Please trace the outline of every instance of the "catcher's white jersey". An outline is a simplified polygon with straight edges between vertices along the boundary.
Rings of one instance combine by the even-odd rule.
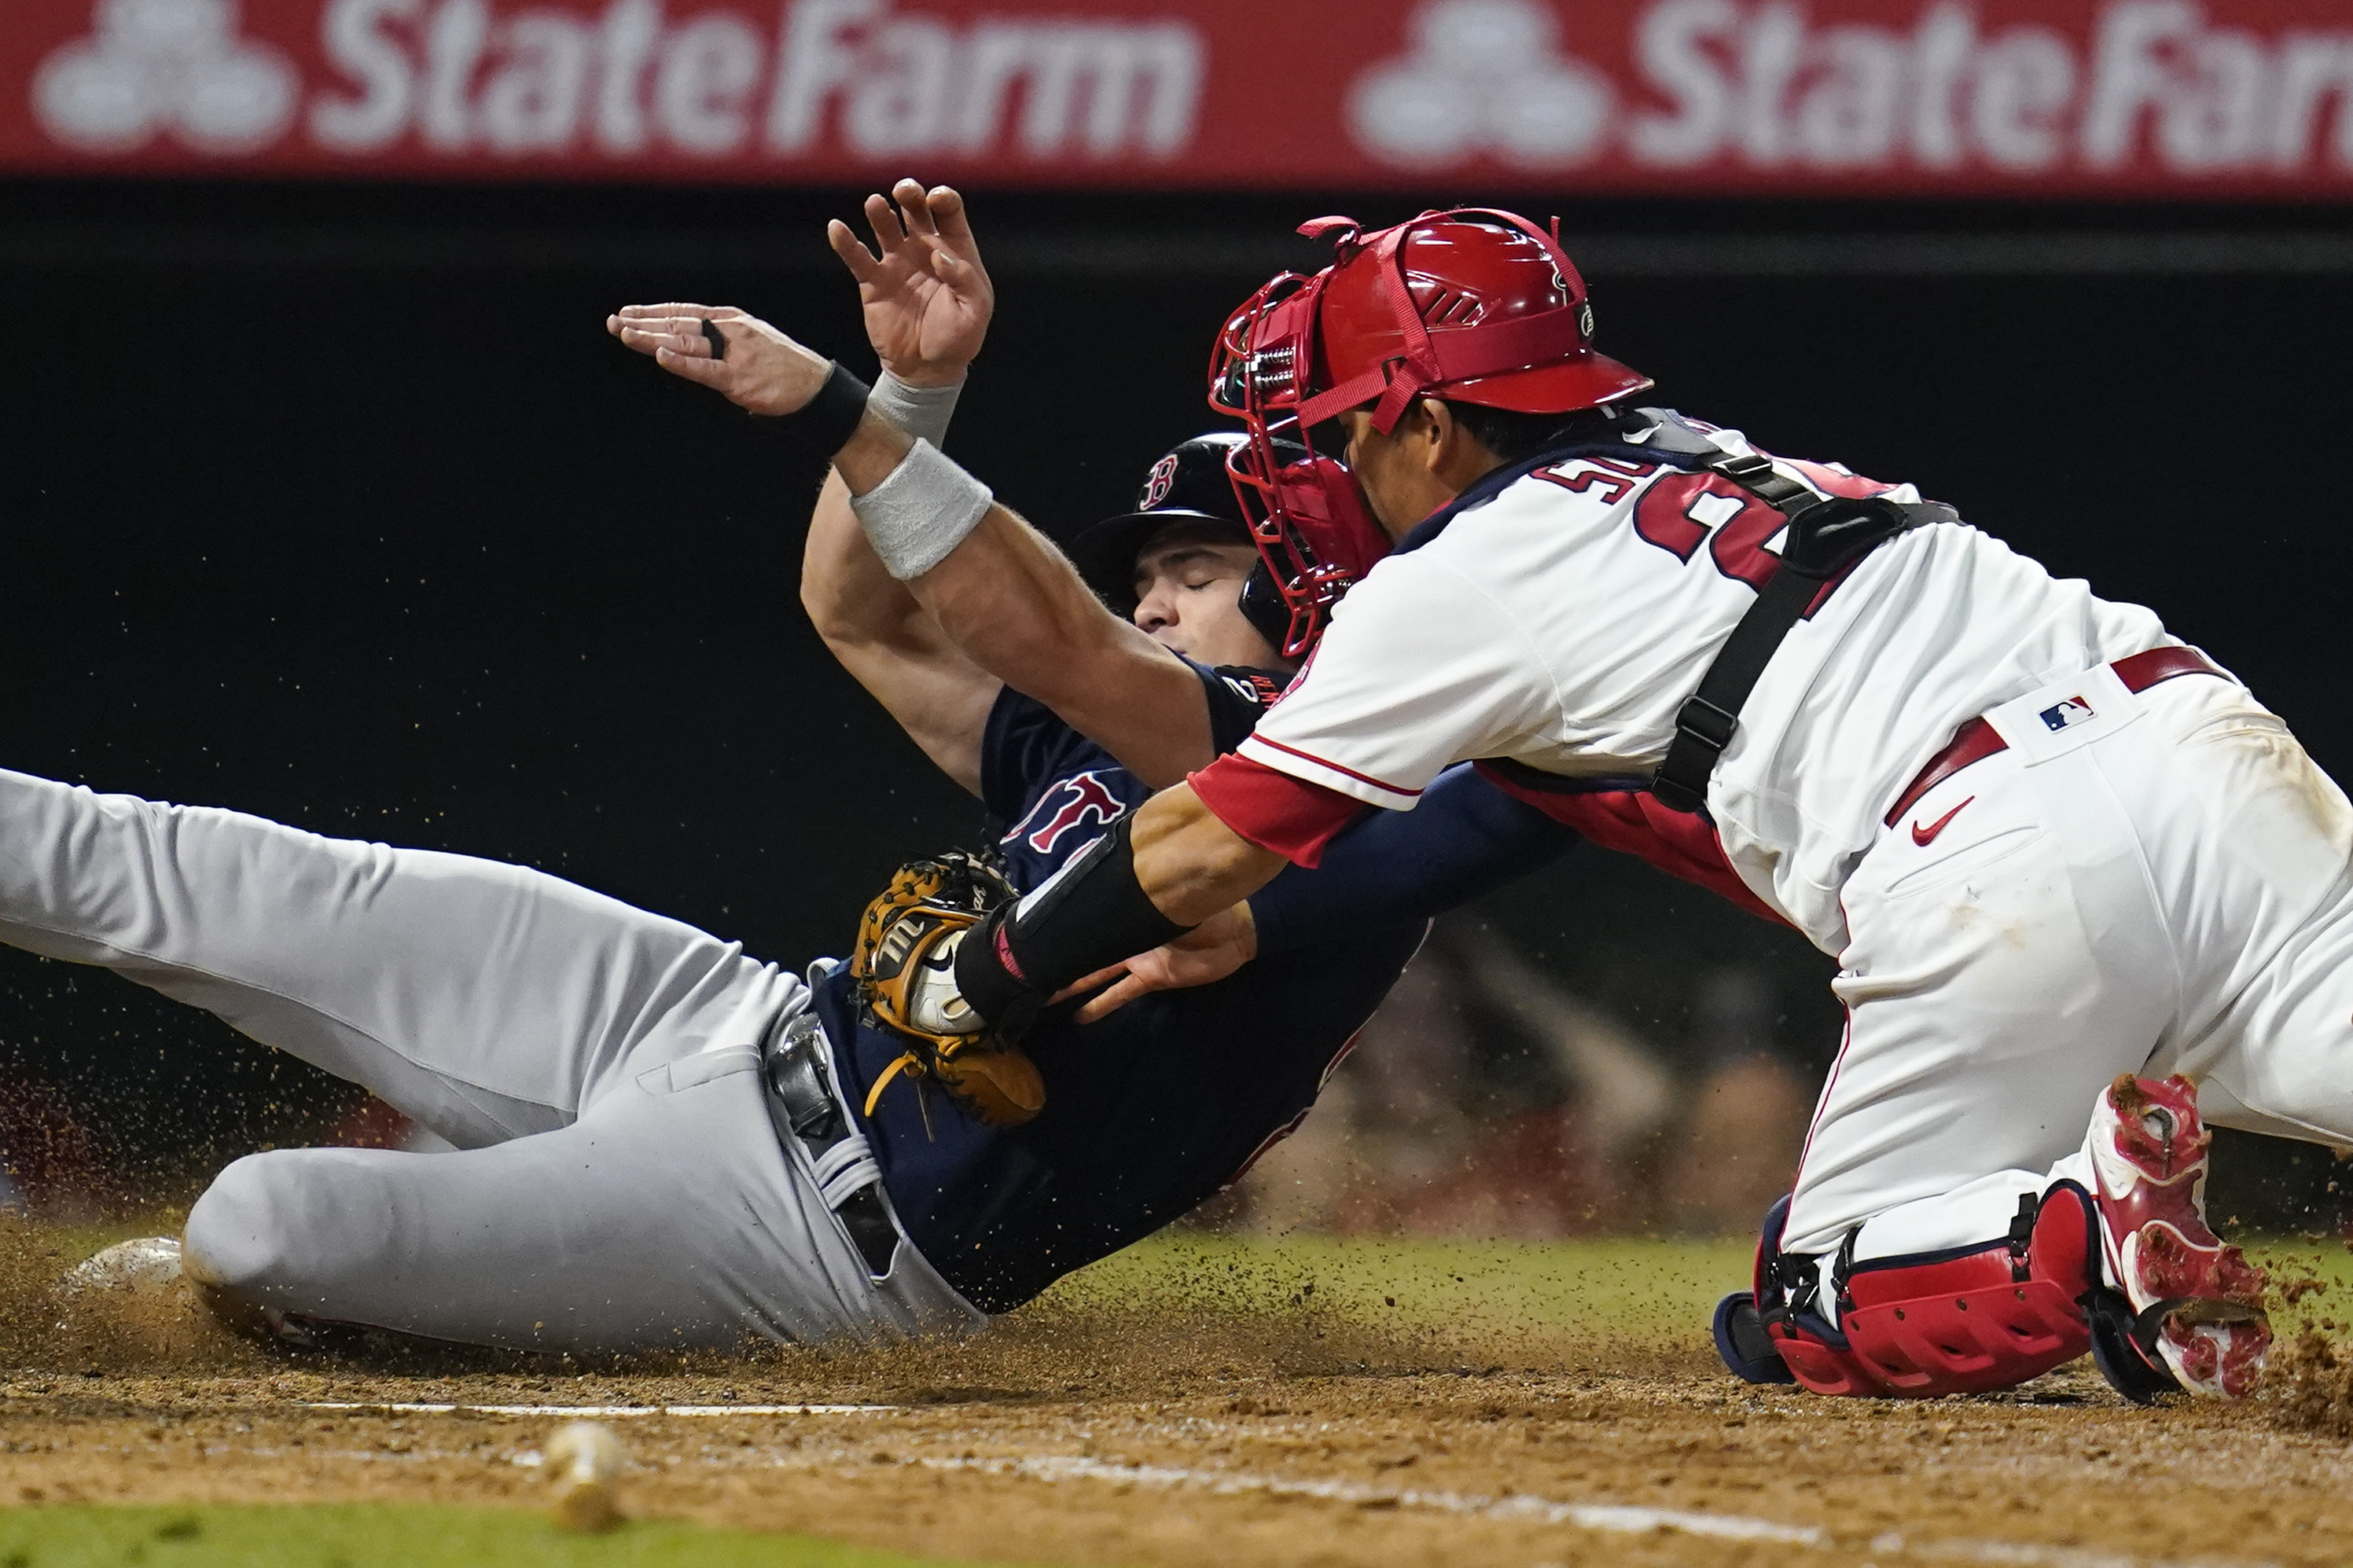
[[[1569,776],[1647,775],[1664,755],[1679,709],[1755,596],[1786,520],[1718,476],[1583,458],[1527,475],[1459,513],[1433,540],[1383,561],[1344,599],[1309,669],[1240,750],[1253,761],[1380,806],[1407,810],[1440,770],[1457,760],[1504,757]],[[1968,526],[1938,523],[1907,533],[1869,555],[1785,640],[1742,711],[1740,730],[1715,772],[1708,804],[1731,864],[1754,892],[1829,952],[1845,945],[1840,890],[1898,793],[1965,721],[2049,682],[2172,641],[2150,610],[2106,602]],[[1776,459],[1778,470],[1823,492],[1919,500],[1911,486],[1889,489],[1821,465]],[[1731,454],[1753,450],[1736,431],[1711,434]]]

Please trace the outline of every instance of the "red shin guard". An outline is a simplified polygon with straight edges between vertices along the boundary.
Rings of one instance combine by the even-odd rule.
[[[1778,1303],[1760,1314],[1772,1348],[1799,1384],[1825,1394],[1925,1397],[2010,1387],[2084,1354],[2091,1342],[2084,1300],[2094,1288],[2098,1253],[2093,1200],[2073,1183],[2060,1183],[2035,1205],[2029,1199],[2010,1237],[1961,1250],[1840,1264],[1837,1326],[1809,1306],[1802,1289],[1782,1295],[1795,1275],[1765,1254],[1777,1251],[1778,1226],[1768,1230],[1759,1261],[1759,1302],[1771,1291]]]

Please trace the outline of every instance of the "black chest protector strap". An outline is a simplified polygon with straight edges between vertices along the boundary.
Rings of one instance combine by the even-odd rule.
[[[1674,738],[1650,786],[1652,796],[1673,811],[1702,811],[1714,767],[1736,733],[1742,709],[1778,647],[1803,616],[1826,583],[1883,542],[1923,523],[1959,521],[1955,510],[1940,503],[1899,503],[1882,499],[1819,498],[1806,487],[1776,472],[1767,458],[1752,455],[1713,458],[1703,465],[1785,513],[1789,520],[1779,564],[1712,661],[1694,693],[1679,710]]]

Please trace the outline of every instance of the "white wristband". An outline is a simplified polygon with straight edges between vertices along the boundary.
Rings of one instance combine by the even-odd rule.
[[[902,382],[885,368],[872,389],[868,403],[910,436],[942,447],[965,381],[943,387],[916,387]]]
[[[875,552],[893,578],[903,581],[924,574],[939,564],[979,523],[993,501],[990,490],[925,440],[918,440],[897,468],[874,489],[851,499],[851,507]]]

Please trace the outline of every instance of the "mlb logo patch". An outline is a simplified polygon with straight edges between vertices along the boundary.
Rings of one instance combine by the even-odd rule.
[[[2139,718],[2138,700],[2112,668],[2102,667],[2061,678],[1989,710],[1985,717],[2002,740],[2018,752],[2021,764],[2031,768],[2085,746],[2094,746]]]
[[[2041,710],[2039,717],[2048,730],[2055,733],[2091,721],[2095,715],[2092,706],[2079,695],[2070,697],[2049,708]]]

